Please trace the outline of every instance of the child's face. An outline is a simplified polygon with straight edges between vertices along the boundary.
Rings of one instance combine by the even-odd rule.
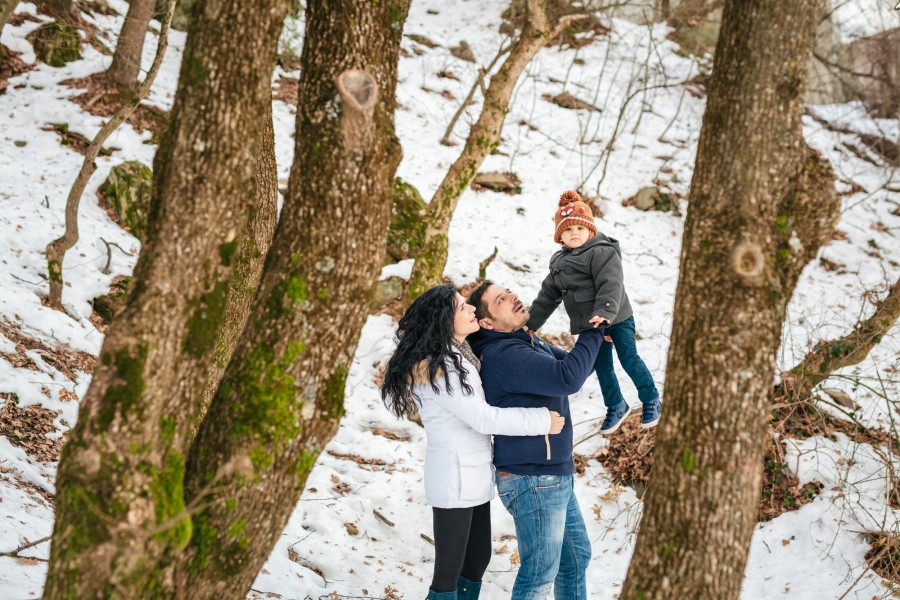
[[[579,247],[589,240],[592,234],[588,228],[582,225],[573,225],[564,229],[560,236],[561,241],[566,247],[574,249]]]

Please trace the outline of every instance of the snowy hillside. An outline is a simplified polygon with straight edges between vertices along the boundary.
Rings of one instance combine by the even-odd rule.
[[[553,251],[551,216],[561,191],[577,187],[597,198],[599,230],[622,241],[627,289],[635,309],[640,351],[665,398],[664,379],[686,201],[678,200],[680,212],[643,211],[621,204],[646,186],[658,186],[673,198],[687,197],[705,102],[700,73],[709,66],[680,52],[665,24],[644,25],[598,15],[607,31],[578,49],[553,46],[542,50],[520,79],[504,129],[501,151],[489,157],[480,171],[514,172],[521,180],[521,195],[466,190],[452,221],[447,276],[460,286],[477,278],[479,263],[498,249],[486,275],[515,289],[526,302],[535,296]],[[90,139],[104,122],[70,100],[82,92],[60,82],[105,70],[111,58],[84,44],[83,59],[58,68],[40,64],[13,79],[0,99],[0,415],[0,529],[0,599],[40,598],[50,544],[46,540],[12,557],[4,554],[52,534],[55,466],[56,444],[36,441],[23,429],[51,414],[54,441],[76,422],[77,404],[90,383],[90,358],[98,354],[104,337],[92,320],[92,298],[105,294],[116,276],[131,274],[139,249],[137,240],[110,220],[97,201],[96,190],[113,166],[130,159],[152,164],[151,134],[123,125],[106,144],[114,152],[101,159],[80,205],[81,241],[66,255],[65,315],[42,305],[47,291],[45,245],[63,232],[64,200],[83,159],[48,126],[61,123]],[[394,420],[381,404],[373,376],[392,351],[395,324],[389,315],[377,315],[366,323],[346,385],[346,414],[336,436],[321,455],[289,523],[253,587],[250,598],[422,598],[426,593],[433,565],[431,514],[423,489],[424,431],[413,423]],[[744,587],[743,598],[878,598],[890,596],[892,585],[867,568],[865,556],[872,544],[862,532],[897,530],[900,511],[888,504],[889,467],[900,468],[897,456],[839,435],[786,442],[787,468],[803,483],[816,480],[825,486],[812,502],[756,527]],[[835,165],[844,211],[835,237],[804,271],[789,309],[778,367],[791,368],[819,340],[842,336],[872,311],[870,290],[881,293],[900,276],[900,172],[862,150],[856,131],[900,141],[900,121],[872,120],[858,104],[811,106],[804,120],[806,138]],[[479,66],[490,63],[505,37],[499,32],[506,0],[413,0],[399,67],[397,129],[404,151],[398,174],[429,199],[458,153],[480,106],[480,92],[453,132],[454,147],[438,143],[477,76]],[[618,485],[593,458],[575,484],[593,546],[588,588],[592,599],[615,598],[627,571],[642,507],[635,490]],[[896,325],[862,364],[828,381],[828,387],[845,391],[857,406],[856,419],[895,436],[900,410],[900,326]],[[492,508],[495,555],[485,577],[484,599],[508,598],[516,573],[514,526],[496,499]],[[605,413],[597,382],[593,377],[572,400],[577,454],[591,456],[610,442],[593,434]],[[148,102],[165,109],[172,106],[185,34],[172,31],[169,50]],[[293,155],[294,107],[274,101],[278,174],[285,184]],[[35,16],[3,30],[1,42],[30,64],[36,60],[26,36],[47,19],[25,2],[16,12]],[[123,16],[86,15],[113,48]],[[572,111],[545,99],[565,92],[594,107]],[[542,329],[555,335],[567,329],[566,316],[559,310]],[[472,47],[477,63],[460,60],[449,51],[464,40]],[[285,29],[285,42],[298,48],[303,20]],[[155,48],[155,36],[148,35],[143,59],[148,68]],[[637,394],[622,372],[625,399],[637,404]],[[409,273],[408,263],[385,268],[384,276]],[[108,0],[123,15],[127,2]]]

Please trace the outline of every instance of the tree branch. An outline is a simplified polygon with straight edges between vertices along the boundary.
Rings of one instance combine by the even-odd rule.
[[[839,369],[857,364],[863,360],[900,318],[900,279],[893,284],[885,298],[875,304],[876,309],[872,316],[856,325],[854,331],[839,339],[818,343],[808,355],[796,366],[788,372],[782,374],[782,383],[776,387],[776,397],[790,393],[806,396],[813,388]]]

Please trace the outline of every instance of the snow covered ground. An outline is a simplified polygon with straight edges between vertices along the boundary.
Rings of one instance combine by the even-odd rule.
[[[476,278],[478,264],[498,248],[487,277],[511,285],[525,299],[534,298],[553,250],[551,217],[560,191],[579,186],[598,198],[600,230],[622,240],[628,289],[636,314],[640,351],[662,390],[684,217],[623,207],[621,202],[655,181],[675,194],[688,193],[704,104],[685,83],[701,71],[696,59],[681,56],[663,24],[647,26],[614,19],[605,21],[611,33],[579,49],[545,48],[528,68],[515,93],[499,153],[489,157],[481,171],[513,171],[522,179],[521,195],[466,191],[452,220],[447,275],[460,285]],[[392,352],[393,321],[383,314],[367,321],[347,382],[346,415],[337,434],[318,461],[296,510],[254,586],[253,598],[384,597],[388,586],[406,599],[423,597],[432,571],[431,514],[423,494],[424,432],[412,423],[395,421],[381,405],[372,375]],[[83,59],[58,69],[42,65],[12,80],[0,104],[0,320],[18,325],[27,335],[53,347],[65,344],[96,356],[104,338],[90,321],[91,299],[106,292],[112,278],[132,271],[140,244],[111,221],[97,203],[95,192],[112,166],[126,160],[153,161],[149,135],[123,125],[106,144],[118,150],[102,158],[81,203],[81,238],[64,263],[66,316],[43,306],[38,295],[46,293],[44,246],[62,232],[65,197],[83,158],[42,127],[59,122],[90,138],[103,122],[68,100],[79,92],[59,82],[105,70],[111,59],[84,44]],[[840,437],[787,442],[788,466],[802,482],[821,481],[825,489],[813,502],[756,527],[744,587],[743,598],[872,598],[889,596],[891,587],[866,568],[864,557],[870,546],[860,531],[897,528],[898,513],[886,505],[887,466],[876,450]],[[871,311],[863,292],[886,287],[900,276],[900,174],[858,158],[842,144],[860,145],[854,134],[837,133],[806,116],[805,135],[834,164],[845,203],[839,236],[818,254],[841,267],[830,272],[817,260],[805,269],[789,309],[779,366],[789,369],[819,340],[842,335]],[[458,152],[479,106],[472,106],[454,130],[455,148],[437,143],[476,76],[478,66],[451,56],[449,48],[467,40],[481,66],[489,63],[504,39],[498,31],[505,0],[415,0],[404,32],[423,35],[439,45],[431,49],[405,37],[399,71],[397,129],[405,152],[398,174],[429,198]],[[598,462],[592,461],[575,485],[594,548],[588,586],[592,599],[615,598],[627,571],[642,507],[633,490],[616,486]],[[54,513],[39,491],[54,492],[55,464],[37,462],[0,435],[0,553],[50,535]],[[900,326],[896,326],[863,363],[827,383],[843,390],[859,405],[858,418],[867,425],[888,429],[897,419]],[[0,394],[16,393],[20,406],[38,405],[59,412],[57,437],[75,422],[78,405],[67,398],[84,396],[91,374],[79,372],[73,382],[34,350],[27,351],[39,370],[17,368],[0,356]],[[495,555],[487,574],[483,598],[508,598],[515,576],[513,522],[495,500],[493,531]],[[0,599],[39,598],[47,563],[0,556]],[[900,140],[900,122],[870,119],[858,104],[810,107],[816,117],[859,132],[876,132]],[[163,108],[171,107],[185,35],[173,31],[166,60],[148,101]],[[592,379],[572,401],[577,440],[595,431],[604,412],[597,382]],[[279,176],[285,180],[292,160],[293,107],[274,102]],[[39,24],[28,21],[4,30],[0,41],[33,63],[34,54],[24,37]],[[860,0],[843,4],[850,31],[863,31],[870,21],[859,17],[887,4]],[[602,110],[566,110],[542,98],[566,92]],[[112,47],[123,17],[96,15],[92,19]],[[588,456],[608,442],[594,435],[575,449]],[[561,310],[543,328],[552,334],[567,330]],[[49,543],[43,542],[21,555],[47,559]],[[0,334],[0,352],[15,353],[15,343]],[[108,275],[106,240],[131,253],[113,251]],[[147,67],[156,45],[150,34],[143,56]],[[409,271],[403,264],[386,268],[383,276]],[[623,384],[627,400],[638,402],[633,387]],[[23,3],[16,11],[37,14],[33,4]],[[123,15],[128,5],[122,0],[109,1]],[[298,36],[303,23],[295,23],[285,36]]]

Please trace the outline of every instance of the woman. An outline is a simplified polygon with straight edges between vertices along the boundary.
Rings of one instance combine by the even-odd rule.
[[[491,434],[528,436],[560,433],[564,423],[563,416],[543,408],[495,408],[486,403],[478,371],[480,363],[464,338],[479,329],[473,306],[467,304],[451,285],[440,285],[427,291],[414,301],[400,320],[398,330],[398,347],[388,363],[380,394],[386,405],[397,417],[406,417],[418,411],[424,424],[427,437],[425,476],[426,497],[433,510],[435,553],[434,575],[427,598],[431,600],[475,599],[479,596],[482,578],[492,555],[489,504],[494,495]]]

